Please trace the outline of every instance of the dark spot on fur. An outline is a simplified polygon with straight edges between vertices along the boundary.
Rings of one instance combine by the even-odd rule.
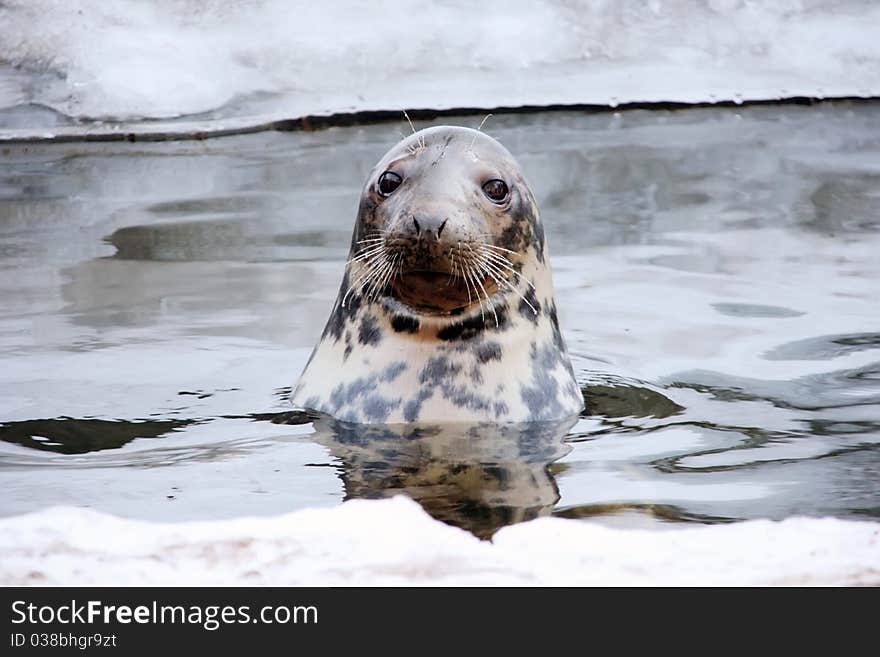
[[[421,389],[416,397],[404,404],[404,419],[408,422],[413,422],[417,420],[420,413],[422,404],[433,395],[433,391],[429,389]]]
[[[462,386],[456,386],[448,384],[441,386],[443,397],[451,402],[456,406],[473,410],[486,410],[490,408],[490,399],[479,394]]]
[[[362,406],[364,418],[368,421],[379,422],[385,421],[393,410],[399,406],[401,401],[399,398],[392,400],[384,398],[377,394],[373,394],[365,397]]]
[[[539,316],[542,310],[542,307],[536,295],[535,291],[532,287],[528,287],[523,300],[520,301],[518,308],[519,314],[533,323],[537,325],[539,320]]]
[[[544,254],[545,236],[543,226],[540,221],[536,221],[533,225],[534,238],[536,251],[536,256],[539,262],[544,263]]]
[[[385,368],[380,375],[380,380],[384,382],[392,382],[403,372],[407,369],[407,364],[403,361],[396,361]]]
[[[499,342],[487,341],[476,346],[476,356],[478,361],[484,364],[493,360],[501,360],[502,356],[502,348]]]
[[[461,366],[450,363],[449,359],[443,356],[439,356],[430,359],[426,364],[420,373],[419,378],[420,383],[432,386],[440,385],[449,379],[457,375],[461,370]]]
[[[346,330],[344,334],[344,338],[345,348],[343,358],[344,363],[353,351],[353,346],[352,335],[350,330]]]
[[[479,333],[485,327],[482,318],[476,317],[472,317],[459,322],[451,324],[439,330],[437,336],[440,340],[449,341],[460,339],[468,339],[473,337]]]
[[[524,249],[526,241],[524,231],[528,229],[524,226],[524,222],[514,218],[509,226],[503,230],[497,241],[497,246],[511,250],[511,251],[520,252]]]
[[[440,340],[451,341],[460,339],[465,340],[471,339],[479,335],[484,331],[504,331],[507,327],[508,319],[505,305],[495,307],[495,314],[488,313],[483,316],[477,315],[449,325],[438,331],[437,336]],[[498,326],[494,323],[497,314]]]
[[[376,346],[382,340],[382,333],[377,318],[371,314],[365,314],[361,320],[358,331],[358,338],[359,344]]]
[[[556,306],[552,301],[548,306],[547,313],[551,324],[552,338],[554,344],[561,355],[567,353],[564,341],[558,320]]]
[[[490,408],[490,400],[478,394],[475,390],[471,389],[469,382],[465,384],[458,378],[462,371],[462,366],[454,363],[448,358],[444,356],[439,356],[430,359],[420,373],[419,380],[422,385],[421,389],[417,397],[406,405],[404,409],[406,418],[417,418],[420,410],[422,401],[432,396],[435,390],[439,389],[443,398],[449,401],[456,406],[473,410],[484,410]]]
[[[346,307],[342,307],[342,299],[347,291],[349,286],[349,280],[348,273],[346,270],[336,302],[322,334],[322,340],[327,338],[328,335],[333,337],[334,341],[337,342],[341,339],[346,328],[347,323],[351,322],[356,315],[361,306],[362,300],[359,294],[351,294],[346,300]]]
[[[396,315],[391,319],[391,324],[394,331],[398,332],[415,333],[419,331],[420,327],[420,322],[415,318],[404,315]]]
[[[331,392],[329,402],[334,412],[338,411],[344,407],[350,406],[356,398],[372,390],[375,385],[375,377],[361,377],[354,380],[347,384],[343,383],[338,384]]]
[[[386,398],[376,393],[376,388],[385,373],[381,375],[373,375],[356,378],[347,384],[341,383],[334,388],[330,395],[329,402],[329,409],[332,414],[340,419],[353,422],[360,422],[364,418],[371,421],[378,422],[384,421],[393,410],[400,406],[401,398],[392,399]],[[396,371],[395,377],[401,372],[400,363],[396,363],[386,368],[386,373],[390,370]]]
[[[533,343],[531,350],[531,361],[532,379],[530,385],[521,385],[520,394],[523,401],[529,409],[532,421],[536,421],[559,418],[566,416],[566,408],[561,401],[566,397],[571,396],[575,399],[579,397],[580,393],[572,395],[573,389],[577,386],[568,386],[561,390],[559,383],[553,373],[561,366],[571,372],[571,366],[563,351],[559,349],[554,340],[546,343],[539,347]]]

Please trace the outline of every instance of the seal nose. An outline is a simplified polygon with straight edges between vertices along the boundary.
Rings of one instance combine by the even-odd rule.
[[[424,217],[420,220],[413,215],[412,222],[416,237],[422,238],[423,237],[427,239],[433,237],[439,240],[447,223],[448,218],[440,218]]]

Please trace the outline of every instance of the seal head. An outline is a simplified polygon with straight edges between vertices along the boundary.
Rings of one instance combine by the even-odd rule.
[[[576,383],[559,327],[544,234],[534,197],[513,157],[501,144],[484,133],[466,128],[441,126],[417,132],[393,147],[372,170],[363,189],[350,252],[340,291],[321,339],[293,393],[293,403],[349,422],[366,423],[431,422],[524,422],[556,420],[576,415],[583,407],[583,397]]]

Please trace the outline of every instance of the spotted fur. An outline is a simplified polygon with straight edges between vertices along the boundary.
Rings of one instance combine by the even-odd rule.
[[[496,140],[467,128],[435,127],[416,133],[393,148],[375,167],[364,188],[352,241],[350,261],[326,328],[293,394],[293,403],[353,423],[465,422],[529,422],[555,420],[573,416],[583,409],[583,398],[572,369],[559,326],[543,228],[533,196],[512,156]],[[446,232],[446,243],[436,240],[431,247],[440,255],[404,249],[395,259],[401,278],[406,276],[401,261],[415,262],[422,257],[445,259],[456,234],[473,242],[484,241],[505,252],[504,281],[487,298],[450,309],[442,306],[443,286],[430,290],[438,298],[438,305],[415,308],[400,300],[392,284],[394,268],[388,265],[385,279],[372,287],[357,289],[357,282],[364,279],[364,255],[379,234],[389,236],[391,228],[410,221],[421,229],[416,217],[426,217]],[[487,201],[478,182],[490,175],[505,180],[510,190],[508,202],[501,208]],[[406,174],[399,190],[385,199],[376,191],[378,177],[392,166]]]

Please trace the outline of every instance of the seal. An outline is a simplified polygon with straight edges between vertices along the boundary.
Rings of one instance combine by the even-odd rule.
[[[574,417],[585,406],[560,331],[545,236],[535,199],[514,157],[498,142],[479,130],[439,125],[413,133],[393,147],[371,171],[362,192],[348,259],[340,290],[323,333],[292,394],[293,404],[353,423],[471,422],[539,422]]]

